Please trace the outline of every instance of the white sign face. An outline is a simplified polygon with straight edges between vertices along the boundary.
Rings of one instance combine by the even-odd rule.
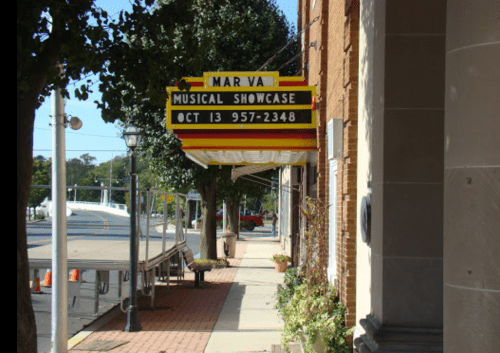
[[[275,86],[275,80],[273,76],[210,76],[208,82],[208,87],[271,87]]]
[[[187,200],[192,200],[201,201],[201,196],[198,192],[194,191],[189,191],[188,194]]]

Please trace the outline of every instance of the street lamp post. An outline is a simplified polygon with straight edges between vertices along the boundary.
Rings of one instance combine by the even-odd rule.
[[[124,133],[126,145],[130,148],[131,152],[130,166],[131,170],[130,174],[131,178],[130,189],[130,296],[129,305],[127,309],[127,318],[126,325],[124,329],[125,332],[136,332],[141,330],[141,327],[139,319],[139,311],[137,305],[137,271],[138,249],[136,227],[136,157],[134,151],[139,144],[141,137],[139,129],[134,126],[129,126]]]

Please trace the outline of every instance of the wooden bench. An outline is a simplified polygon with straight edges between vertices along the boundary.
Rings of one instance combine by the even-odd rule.
[[[194,263],[194,257],[191,249],[187,248],[187,249],[182,250],[183,255],[186,265],[191,271],[195,273],[195,287],[199,288],[200,282],[204,281],[204,272],[209,271],[211,271],[212,267],[213,266],[209,264],[207,265],[203,265]]]

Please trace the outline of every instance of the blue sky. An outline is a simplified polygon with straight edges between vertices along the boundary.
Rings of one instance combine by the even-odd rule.
[[[97,158],[96,164],[107,161],[116,156],[126,154],[126,146],[124,141],[120,136],[120,129],[114,124],[103,122],[99,111],[93,102],[100,97],[98,90],[98,82],[95,83],[93,94],[89,95],[89,100],[81,101],[75,98],[66,101],[65,111],[68,116],[77,116],[84,122],[80,130],[75,131],[67,127],[66,132],[66,159],[77,158],[86,153]],[[47,158],[52,157],[52,130],[50,125],[51,119],[51,101],[49,97],[36,112],[34,131],[34,139],[33,156],[41,155]],[[98,0],[96,4],[106,10],[111,17],[123,9],[128,10],[132,7],[128,0]],[[285,14],[288,20],[296,27],[297,15],[297,0],[276,0],[278,6]],[[74,91],[70,85],[69,92]]]

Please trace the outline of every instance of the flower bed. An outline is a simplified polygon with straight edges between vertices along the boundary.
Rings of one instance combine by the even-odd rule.
[[[225,259],[214,260],[208,259],[197,259],[193,261],[194,264],[203,265],[212,265],[212,267],[213,269],[229,267],[229,262]]]

